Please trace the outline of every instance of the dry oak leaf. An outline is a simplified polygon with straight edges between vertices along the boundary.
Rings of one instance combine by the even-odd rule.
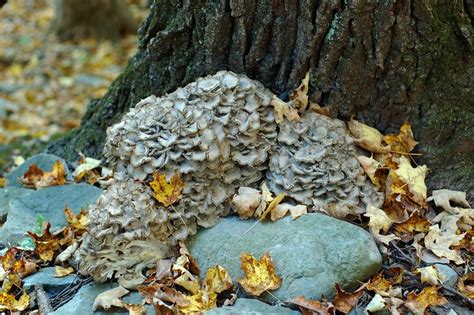
[[[408,189],[413,195],[413,200],[422,206],[425,205],[427,196],[427,188],[425,183],[425,179],[428,169],[426,165],[419,166],[415,168],[412,167],[409,159],[403,156],[401,156],[399,160],[399,166],[395,173],[402,181],[408,185]]]
[[[474,299],[474,272],[469,272],[460,278],[458,284],[458,290],[466,296],[471,299]]]
[[[391,151],[398,153],[408,153],[412,151],[414,147],[419,143],[414,140],[413,132],[412,132],[410,124],[406,122],[400,127],[400,131],[398,135],[391,134],[384,136],[384,141],[391,146]]]
[[[74,268],[73,267],[69,267],[55,266],[55,273],[54,277],[58,277],[59,278],[64,277],[74,272]]]
[[[18,289],[22,289],[21,284],[21,280],[18,274],[9,274],[2,284],[2,288],[0,292],[0,311],[4,311],[7,310],[13,312],[22,311],[29,307],[30,297],[25,290],[21,290],[21,294],[18,299],[14,294],[14,291],[17,291]]]
[[[307,206],[305,205],[293,205],[285,203],[277,205],[270,213],[271,215],[271,220],[274,221],[279,219],[283,217],[289,212],[293,220],[294,220],[303,215],[307,213]]]
[[[101,308],[107,310],[113,306],[122,308],[124,307],[124,303],[120,298],[125,295],[129,293],[129,291],[121,286],[108,290],[98,295],[95,299],[92,307],[93,311],[95,311]]]
[[[355,291],[351,293],[346,292],[336,283],[335,288],[336,286],[336,296],[332,303],[337,310],[346,314],[350,312],[357,303],[361,296],[364,294],[366,285],[364,285]]]
[[[358,120],[351,119],[348,123],[348,127],[350,131],[354,138],[354,141],[360,146],[368,151],[375,153],[388,153],[390,150],[390,145],[383,145],[383,135],[376,129],[368,126],[357,121]]]
[[[225,291],[233,287],[232,281],[230,276],[227,270],[221,266],[217,265],[208,269],[206,275],[205,282],[207,291],[211,292],[220,293]]]
[[[237,280],[248,294],[255,296],[259,296],[264,292],[270,290],[274,290],[280,287],[282,279],[275,274],[275,269],[270,254],[267,252],[258,260],[249,253],[243,253],[241,256],[241,267],[246,277]]]
[[[443,284],[446,280],[446,275],[441,272],[438,269],[435,265],[431,265],[431,266],[424,267],[416,269],[415,272],[420,274],[422,283],[428,283],[435,286],[438,285]]]
[[[434,201],[435,205],[442,208],[446,211],[452,213],[456,210],[451,206],[451,202],[454,202],[463,206],[469,208],[470,206],[466,198],[466,194],[465,192],[449,190],[445,189],[437,190],[432,191],[432,196],[427,201]]]
[[[427,307],[432,306],[441,305],[447,303],[447,299],[438,293],[438,288],[434,286],[424,288],[418,295],[413,291],[408,294],[407,299],[404,305],[409,309],[416,315],[423,315]]]
[[[153,175],[154,178],[150,185],[154,192],[154,198],[160,202],[166,207],[171,205],[181,199],[182,195],[182,191],[184,186],[184,182],[179,174],[175,173],[171,178],[169,182],[166,179],[166,175],[155,172]]]
[[[327,315],[331,315],[335,314],[334,304],[324,300],[322,302],[313,300],[306,300],[303,296],[299,296],[290,300],[291,303],[296,305],[299,307],[303,314],[308,314]]]
[[[273,106],[275,118],[276,123],[279,124],[283,122],[285,118],[291,121],[299,120],[300,118],[297,109],[294,108],[291,103],[289,104],[283,101],[276,96],[274,94],[271,103],[272,107]]]
[[[24,186],[32,188],[42,188],[51,186],[64,185],[66,182],[66,176],[64,167],[60,160],[57,160],[53,165],[52,172],[45,172],[36,166],[38,165],[32,164],[27,171],[23,176],[21,180]]]

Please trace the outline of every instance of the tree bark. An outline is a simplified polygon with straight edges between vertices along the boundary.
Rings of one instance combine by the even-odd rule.
[[[60,39],[64,40],[94,37],[102,39],[118,40],[125,33],[134,33],[137,29],[138,24],[134,21],[133,16],[125,1],[121,0],[55,0],[55,18],[53,22],[53,29]]]
[[[299,84],[306,71],[310,71],[310,100],[330,108],[334,116],[346,120],[352,116],[385,132],[397,132],[399,127],[405,120],[409,121],[420,144],[416,149],[424,155],[417,162],[428,164],[432,171],[429,180],[431,188],[463,189],[472,194],[474,173],[474,37],[474,2],[467,0],[427,0],[348,1],[344,0],[319,1],[315,0],[225,0],[215,1],[163,0],[154,2],[149,16],[139,30],[140,48],[124,72],[112,85],[104,98],[90,102],[80,128],[72,132],[50,146],[48,150],[70,159],[76,159],[78,150],[90,156],[100,157],[107,127],[120,120],[122,114],[141,99],[151,94],[162,95],[205,75],[224,69],[245,74],[262,82],[283,99]]]

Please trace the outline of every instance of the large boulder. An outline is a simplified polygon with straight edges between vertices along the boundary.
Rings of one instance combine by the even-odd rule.
[[[9,209],[9,204],[12,199],[17,197],[30,191],[27,189],[16,187],[7,187],[5,188],[1,188],[0,191],[0,221],[1,223],[5,222]]]
[[[0,241],[5,244],[10,243],[14,244],[24,237],[26,232],[34,229],[37,224],[37,216],[42,215],[51,225],[51,230],[53,231],[67,225],[67,222],[63,211],[66,206],[70,208],[77,214],[81,208],[86,208],[97,199],[103,190],[84,183],[68,185],[56,186],[35,190],[24,190],[14,198],[10,200],[8,210],[6,221],[0,229]]]
[[[294,221],[288,217],[272,223],[259,223],[254,226],[255,220],[244,221],[234,217],[223,218],[217,225],[211,228],[201,230],[188,241],[189,250],[196,259],[203,273],[212,265],[220,265],[227,268],[233,280],[243,277],[240,265],[240,257],[242,253],[249,252],[259,259],[265,252],[269,252],[276,267],[277,274],[283,278],[281,287],[271,293],[281,301],[287,301],[295,297],[302,295],[309,299],[330,298],[334,296],[336,282],[346,289],[353,289],[359,285],[360,281],[365,281],[375,274],[382,266],[382,258],[371,235],[363,229],[355,225],[318,213],[311,213],[303,216]],[[274,301],[272,295],[264,294],[263,299],[270,302]]]

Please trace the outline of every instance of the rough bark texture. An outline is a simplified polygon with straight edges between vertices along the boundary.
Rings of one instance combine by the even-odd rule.
[[[430,176],[431,187],[456,188],[466,190],[472,194],[474,173],[474,30],[474,1],[428,0],[345,1],[291,0],[255,1],[245,0],[197,1],[162,0],[154,3],[150,15],[140,29],[140,48],[122,75],[113,83],[105,97],[90,103],[81,127],[50,146],[49,150],[70,159],[77,159],[77,150],[91,156],[100,156],[106,127],[118,121],[124,112],[142,98],[151,94],[162,95],[205,75],[224,69],[245,74],[262,82],[283,98],[298,85],[307,70],[311,74],[310,91],[312,101],[330,108],[334,116],[345,119],[352,116],[385,132],[395,132],[406,119],[413,125],[415,136],[421,143],[417,150],[424,154],[419,163],[426,163],[434,171]]]
[[[138,25],[134,20],[132,14],[125,1],[121,0],[55,0],[55,19],[53,22],[53,28],[59,37],[63,39],[94,37],[105,39],[118,40],[123,33],[131,33],[136,31]]]

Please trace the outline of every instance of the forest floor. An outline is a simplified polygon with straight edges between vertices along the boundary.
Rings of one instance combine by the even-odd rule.
[[[137,35],[127,35],[118,42],[99,41],[94,39],[75,41],[61,41],[50,31],[54,15],[53,1],[43,0],[24,0],[22,1],[9,1],[0,11],[0,87],[0,176],[6,172],[8,167],[13,165],[15,156],[22,156],[26,158],[52,138],[78,126],[88,103],[92,99],[102,97],[113,80],[120,74],[137,47]],[[137,20],[143,20],[146,15],[146,1],[129,0],[130,7]]]

